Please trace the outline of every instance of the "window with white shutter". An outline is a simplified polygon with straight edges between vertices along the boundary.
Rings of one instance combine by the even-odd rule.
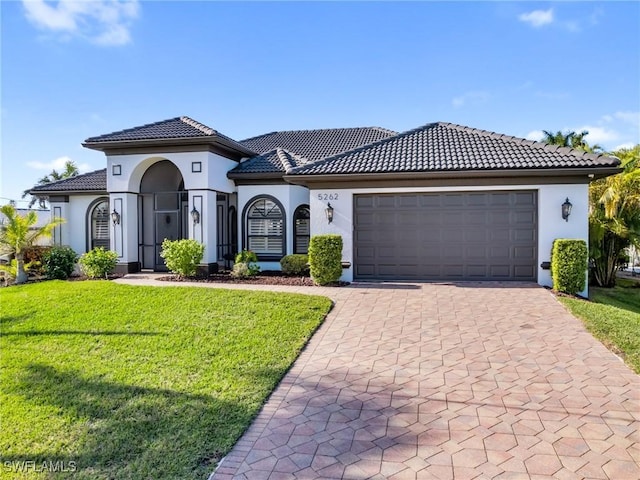
[[[294,217],[294,253],[299,254],[308,254],[308,249],[310,237],[310,211],[308,205],[301,205],[295,210]]]
[[[91,213],[91,240],[90,244],[92,249],[98,247],[104,247],[107,251],[110,247],[110,221],[109,204],[106,200],[98,203],[93,209]]]
[[[284,248],[284,215],[282,207],[274,199],[267,197],[261,197],[251,202],[247,210],[246,218],[247,248],[255,253],[259,257],[272,257],[278,259],[285,255]]]

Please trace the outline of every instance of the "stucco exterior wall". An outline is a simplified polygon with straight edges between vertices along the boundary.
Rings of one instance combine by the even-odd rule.
[[[227,178],[227,172],[236,166],[237,162],[210,152],[184,152],[182,153],[140,154],[120,155],[107,155],[107,191],[112,192],[139,192],[140,182],[146,170],[153,164],[162,160],[168,160],[175,164],[182,174],[186,190],[213,190],[226,193],[231,193],[235,191],[235,184]],[[114,175],[114,168],[120,171],[120,175]],[[200,172],[193,172],[199,168]]]
[[[472,187],[374,188],[338,189],[311,189],[310,194],[311,220],[311,235],[331,233],[340,234],[343,239],[343,261],[353,264],[353,196],[357,194],[374,193],[440,192],[461,191],[536,190],[538,194],[538,284],[546,286],[553,286],[549,270],[544,270],[539,266],[542,262],[550,260],[550,253],[553,240],[557,238],[571,238],[588,240],[588,184],[563,184],[561,185],[527,185],[507,186],[503,185]],[[568,223],[561,218],[561,206],[567,197],[574,206]],[[334,209],[334,218],[331,224],[327,222],[325,212],[328,202]],[[342,281],[353,281],[353,267],[343,270]],[[582,293],[585,297],[588,293],[586,288]]]
[[[109,198],[105,196],[93,195],[73,195],[69,197],[66,222],[62,227],[62,245],[68,245],[72,248],[80,255],[87,251],[88,240],[88,210],[95,200],[99,198]]]

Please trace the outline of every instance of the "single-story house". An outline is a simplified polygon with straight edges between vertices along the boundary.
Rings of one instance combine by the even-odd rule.
[[[550,272],[541,265],[548,261],[554,238],[588,239],[588,182],[618,172],[619,159],[602,154],[592,154],[448,123],[432,123],[401,133],[377,127],[278,131],[238,141],[188,117],[179,117],[86,139],[82,146],[105,153],[107,168],[34,188],[30,192],[49,197],[52,215],[68,219],[56,232],[54,242],[69,245],[80,253],[101,245],[118,252],[120,272],[165,269],[160,253],[163,239],[193,238],[205,244],[204,266],[214,270],[240,248],[256,251],[262,269],[279,269],[279,260],[286,254],[307,252],[310,235],[336,233],[343,237],[343,280],[519,280],[551,285]]]

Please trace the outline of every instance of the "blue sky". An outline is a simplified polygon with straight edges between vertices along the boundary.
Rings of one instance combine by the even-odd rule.
[[[86,172],[104,167],[104,155],[80,147],[88,137],[185,114],[237,140],[277,130],[362,126],[378,126],[401,131],[439,120],[534,139],[541,130],[590,130],[587,140],[609,149],[640,143],[640,2],[235,2],[1,1],[2,70],[1,99],[2,176],[0,202],[16,199],[41,177],[71,158]]]

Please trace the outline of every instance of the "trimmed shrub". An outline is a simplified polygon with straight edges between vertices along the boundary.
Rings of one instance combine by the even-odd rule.
[[[116,252],[104,250],[104,247],[97,247],[81,256],[79,262],[82,272],[90,278],[108,278],[108,274],[112,272],[116,267],[118,255]]]
[[[317,284],[322,285],[333,283],[338,281],[342,273],[342,250],[343,246],[342,237],[336,234],[329,234],[325,235],[317,235],[311,237],[309,247],[309,255],[310,273],[312,278]]]
[[[287,275],[308,276],[309,274],[309,260],[308,255],[304,254],[291,254],[283,257],[280,261],[281,268],[283,273]]]
[[[36,275],[44,275],[44,259],[46,255],[51,249],[53,247],[47,246],[32,246],[23,250],[23,256],[25,264],[31,264],[31,268],[28,273]]]
[[[260,267],[255,263],[258,261],[257,256],[255,253],[249,250],[243,250],[236,255],[233,269],[231,274],[233,277],[242,278],[257,275],[260,271]]]
[[[588,266],[588,250],[585,240],[567,239],[556,239],[553,243],[551,258],[551,273],[553,281],[553,288],[557,291],[573,295],[585,289],[586,282],[586,274]]]
[[[181,277],[193,277],[196,273],[198,264],[201,262],[204,254],[204,245],[192,239],[184,239],[172,241],[165,238],[162,244],[162,250],[160,255],[165,261],[167,268],[173,273]]]
[[[49,251],[45,253],[42,264],[43,267],[43,271],[47,278],[54,279],[59,279],[63,280],[69,278],[73,272],[79,255],[69,246],[53,246]]]

